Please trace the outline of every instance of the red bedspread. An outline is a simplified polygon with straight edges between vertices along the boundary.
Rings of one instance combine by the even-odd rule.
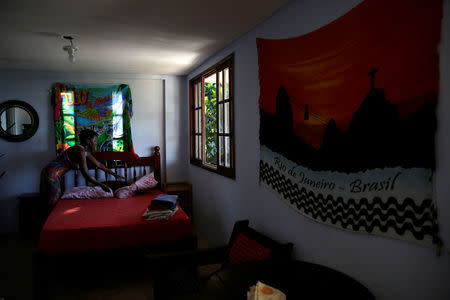
[[[153,198],[162,193],[158,189],[146,194],[137,195],[127,199],[110,198],[98,199],[60,200],[49,216],[42,230],[38,248],[49,254],[57,254],[107,250],[128,247],[137,247],[174,242],[192,235],[192,226],[189,218],[180,207],[173,217],[168,220],[158,220],[146,221],[142,219],[142,215]]]

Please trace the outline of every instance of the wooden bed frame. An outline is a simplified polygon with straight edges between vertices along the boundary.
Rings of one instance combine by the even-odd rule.
[[[197,248],[197,236],[193,230],[192,235],[180,241],[143,247],[135,248],[118,249],[88,253],[81,253],[50,255],[38,250],[34,253],[33,262],[33,271],[35,290],[35,299],[46,299],[47,285],[47,281],[50,270],[56,270],[63,266],[67,267],[67,261],[73,266],[85,265],[89,268],[95,268],[95,265],[112,261],[126,263],[141,258],[148,261],[152,256],[156,257],[167,254],[193,250]],[[127,183],[131,178],[134,182],[137,178],[137,169],[142,168],[141,173],[146,174],[147,172],[146,167],[151,167],[155,178],[159,183],[157,188],[161,189],[161,179],[160,146],[154,146],[154,155],[147,157],[135,157],[133,153],[117,152],[98,152],[94,154],[95,158],[107,167],[116,171],[123,169],[123,174]],[[74,183],[75,187],[79,185],[78,174],[80,170],[75,170]],[[99,180],[98,168],[95,168],[95,178]],[[66,185],[63,180],[62,185]],[[108,181],[108,175],[105,180]]]
[[[146,157],[136,157],[133,153],[127,152],[118,152],[112,151],[100,152],[96,152],[92,155],[99,161],[110,169],[113,169],[116,173],[123,168],[123,174],[126,183],[130,183],[130,179],[131,177],[133,182],[137,180],[137,174],[136,170],[141,166],[144,176],[147,172],[146,167],[152,167],[153,169],[155,179],[159,182],[157,188],[161,189],[161,174],[160,151],[160,146],[154,146],[154,155]],[[74,186],[79,186],[79,176],[80,170],[75,168],[74,173]],[[94,166],[88,165],[89,169],[94,169],[95,174],[94,176],[97,181],[101,180],[99,174],[100,169]],[[110,176],[106,176],[106,182],[108,182]],[[85,184],[87,187],[88,183],[85,179]],[[65,182],[62,183],[64,188]]]

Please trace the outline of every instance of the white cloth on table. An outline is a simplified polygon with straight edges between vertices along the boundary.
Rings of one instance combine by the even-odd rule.
[[[251,289],[247,292],[247,300],[286,300],[286,296],[284,293],[277,289],[258,281],[256,285],[249,288]]]

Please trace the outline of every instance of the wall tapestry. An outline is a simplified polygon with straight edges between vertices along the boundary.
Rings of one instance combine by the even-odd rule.
[[[97,139],[97,151],[117,151],[134,152],[132,142],[131,127],[132,107],[131,92],[129,86],[124,84],[103,86],[80,85],[55,83],[52,90],[54,111],[56,146],[57,154],[72,146],[79,143],[78,134],[82,129],[92,129],[100,135]]]
[[[435,150],[434,146],[436,126],[435,108],[437,103],[439,82],[438,51],[442,14],[442,1],[402,0],[366,0],[340,18],[317,30],[299,37],[279,40],[257,39],[259,59],[260,100],[260,182],[274,191],[292,207],[302,214],[316,221],[348,230],[398,238],[432,246],[441,246],[438,230],[434,191]]]

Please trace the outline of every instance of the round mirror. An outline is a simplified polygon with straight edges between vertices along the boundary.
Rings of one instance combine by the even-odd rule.
[[[17,100],[9,100],[0,104],[0,137],[13,142],[18,142],[26,140],[34,135],[38,128],[39,122],[37,113],[32,106],[25,102]]]

